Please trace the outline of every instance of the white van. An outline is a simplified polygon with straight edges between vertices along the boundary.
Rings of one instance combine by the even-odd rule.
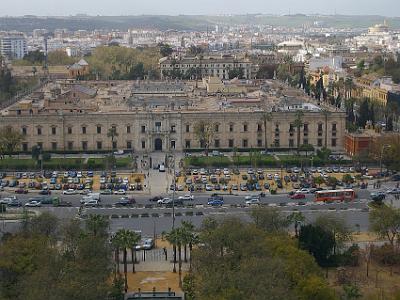
[[[162,163],[159,167],[159,172],[165,172],[165,165],[163,164]]]

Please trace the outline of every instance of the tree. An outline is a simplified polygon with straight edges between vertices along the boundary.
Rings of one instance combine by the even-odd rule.
[[[303,127],[303,121],[304,113],[300,110],[295,113],[295,119],[293,123],[293,126],[297,128],[296,130],[297,132],[297,152],[299,155],[300,145],[300,129],[302,125]]]
[[[173,253],[174,257],[173,262],[173,273],[176,273],[176,268],[177,252],[176,254],[177,247],[179,240],[179,234],[176,228],[174,228],[174,229],[167,233],[165,237],[166,237],[166,239],[173,247]]]
[[[347,184],[352,184],[354,182],[354,178],[349,174],[344,174],[342,177],[342,182],[346,183]]]
[[[300,212],[292,212],[288,217],[288,221],[292,224],[294,224],[295,233],[295,237],[298,238],[298,228],[303,224],[305,220],[305,216]]]
[[[272,208],[255,208],[251,210],[250,215],[253,222],[257,227],[266,231],[270,233],[277,233],[282,232],[287,229],[291,221],[283,215],[281,213],[278,209]]]
[[[354,284],[349,284],[351,285],[344,285],[343,288],[343,300],[352,300],[362,298],[362,294],[358,286]]]
[[[317,157],[321,159],[324,163],[325,164],[327,163],[332,152],[331,150],[325,147],[322,148],[317,150]]]
[[[285,233],[270,233],[260,228],[236,218],[227,218],[220,221],[207,219],[200,232],[202,247],[193,251],[193,271],[190,278],[185,281],[185,290],[190,291],[191,297],[197,299],[253,299],[258,300],[269,299],[333,299],[322,295],[331,295],[332,291],[320,275],[318,267],[312,257],[304,251],[298,249],[294,240]],[[319,278],[318,285],[312,286],[315,294],[317,289],[319,297],[308,297],[312,289],[308,289],[314,276]]]
[[[31,51],[26,54],[23,58],[24,62],[25,61],[31,65],[42,65],[45,59],[45,57],[44,53],[39,50],[34,50],[36,51]]]
[[[263,112],[261,119],[263,123],[264,129],[264,148],[266,153],[268,149],[268,148],[267,135],[268,137],[267,128],[267,123],[271,121],[272,119],[272,113],[270,112]]]
[[[369,104],[369,100],[367,99],[363,99],[361,102],[358,115],[357,122],[358,126],[363,128],[365,127],[370,115]]]
[[[212,122],[207,122],[202,120],[197,122],[196,122],[194,126],[194,133],[196,137],[200,144],[200,147],[205,149],[205,152],[208,157],[208,155],[210,146],[212,142],[212,140],[216,132],[215,130],[216,124]]]
[[[114,126],[110,128],[109,129],[107,133],[107,137],[111,138],[111,146],[113,153],[115,149],[114,146],[114,139],[119,135],[115,126]]]
[[[334,187],[335,189],[338,182],[337,178],[333,176],[329,176],[326,180],[326,184],[334,189]]]
[[[129,249],[133,250],[133,249],[137,244],[140,239],[140,236],[136,233],[132,231],[124,229],[119,229],[121,230],[118,230],[113,238],[119,249],[122,249],[123,253],[124,276],[124,288],[126,293],[128,289],[127,270],[127,250]],[[132,261],[133,267],[134,269],[134,265],[135,261]]]
[[[4,154],[8,154],[11,156],[20,146],[20,145],[24,138],[22,134],[17,131],[14,130],[10,127],[5,127],[0,130],[0,151]]]
[[[384,206],[371,210],[369,215],[370,225],[370,229],[377,234],[382,238],[386,238],[392,247],[394,247],[395,243],[400,237],[400,209],[389,206]]]
[[[172,54],[173,50],[170,45],[162,43],[158,44],[158,45],[160,53],[163,56],[161,57],[166,57]]]
[[[299,149],[300,152],[304,152],[306,153],[306,157],[308,156],[308,152],[313,152],[315,150],[312,144],[302,144]]]
[[[90,234],[91,233],[94,237],[101,236],[103,237],[108,235],[107,231],[109,224],[108,220],[104,216],[95,214],[90,214],[87,220],[86,221],[86,227]]]
[[[74,58],[68,56],[66,52],[62,50],[55,50],[57,51],[52,51],[48,53],[48,64],[53,66],[66,65],[72,65],[74,62]]]
[[[334,238],[333,254],[337,254],[338,250],[340,250],[344,247],[345,243],[351,241],[352,237],[351,232],[346,223],[344,219],[338,218],[332,215],[322,214],[317,217],[314,223],[315,225],[320,227],[326,231],[331,233]]]
[[[322,112],[323,116],[324,114],[325,124],[325,143],[324,147],[327,148],[328,146],[328,118],[330,114],[331,114],[329,110],[325,109],[323,109]]]
[[[322,176],[318,176],[313,179],[315,184],[316,184],[320,187],[321,184],[325,183],[325,181],[323,177]]]
[[[244,75],[244,71],[242,67],[238,68],[234,68],[228,71],[228,73],[229,79],[233,79],[235,78],[242,79]]]
[[[309,253],[315,257],[317,263],[321,266],[327,266],[329,263],[329,259],[332,253],[333,249],[335,245],[335,239],[334,235],[330,232],[323,229],[322,227],[311,224],[301,226],[299,236],[299,244],[300,248],[309,251]]]

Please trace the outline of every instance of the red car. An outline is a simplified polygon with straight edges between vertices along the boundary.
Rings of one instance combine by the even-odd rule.
[[[17,194],[27,194],[28,192],[28,190],[27,189],[19,188],[20,189],[16,189],[15,192]]]
[[[296,193],[292,195],[289,197],[292,199],[303,199],[305,198],[305,194],[300,193]]]

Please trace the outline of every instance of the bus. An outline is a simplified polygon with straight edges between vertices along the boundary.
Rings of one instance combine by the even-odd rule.
[[[356,197],[356,193],[351,189],[342,189],[340,190],[327,190],[319,191],[315,192],[315,201],[317,202],[324,201],[322,202],[343,201],[353,201]]]

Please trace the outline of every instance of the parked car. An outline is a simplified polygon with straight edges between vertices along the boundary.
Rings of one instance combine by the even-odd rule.
[[[136,203],[135,199],[133,198],[129,198],[123,197],[119,199],[115,204],[115,206],[130,206]]]
[[[64,193],[62,194],[67,195],[73,195],[77,194],[77,191],[74,189],[68,189],[62,192]]]
[[[294,199],[303,199],[305,198],[305,194],[299,193],[294,193],[294,194],[289,196],[289,198]]]
[[[375,193],[371,193],[371,195],[370,196],[373,201],[383,201],[385,198],[385,194],[382,192],[377,192]]]
[[[26,207],[39,207],[41,206],[41,202],[37,200],[32,200],[25,204]]]
[[[19,188],[15,190],[15,193],[18,194],[27,194],[28,192],[28,190],[23,188]]]
[[[99,204],[98,200],[90,200],[85,202],[82,204],[86,207],[95,207],[99,206]]]
[[[246,201],[245,200],[246,205],[259,205],[261,203],[259,199],[257,198],[252,198],[250,199]]]
[[[126,190],[122,189],[118,189],[117,191],[114,191],[114,194],[117,195],[126,195]]]
[[[179,196],[178,199],[185,201],[192,201],[194,200],[194,196],[191,194],[185,194],[187,195]]]
[[[50,195],[51,193],[51,191],[47,189],[44,189],[40,191],[39,194],[40,195]]]
[[[220,199],[211,199],[213,200],[208,200],[207,204],[211,206],[222,206],[224,203],[224,201]]]

